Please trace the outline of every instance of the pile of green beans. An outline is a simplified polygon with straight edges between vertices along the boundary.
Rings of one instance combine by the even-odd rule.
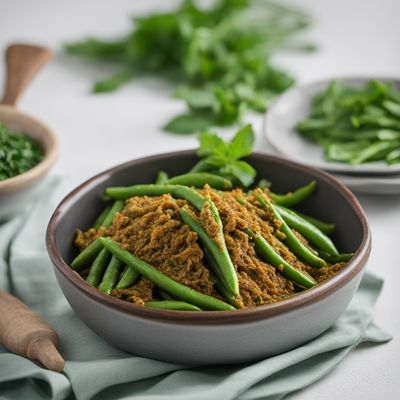
[[[103,246],[121,261],[125,263],[129,268],[133,268],[142,276],[155,284],[159,288],[176,298],[198,307],[198,308],[208,310],[218,310],[225,311],[234,310],[235,308],[228,304],[218,299],[201,293],[177,282],[167,276],[154,267],[122,248],[118,243],[106,238],[99,238],[99,240]]]
[[[293,267],[283,259],[263,237],[260,233],[255,233],[246,227],[245,231],[255,242],[255,249],[258,255],[265,261],[269,263],[280,271],[285,277],[294,282],[300,286],[308,289],[316,285],[316,281],[311,277]]]
[[[108,251],[104,249],[99,239],[96,239],[79,254],[71,263],[71,268],[78,272],[84,268],[90,266],[89,272],[86,281],[90,286],[98,288],[102,292],[108,294],[115,288],[120,289],[129,287],[136,283],[139,278],[139,274],[132,270],[128,269],[121,275],[123,264]],[[124,202],[121,200],[116,200],[112,206],[106,207],[96,220],[93,226],[96,229],[103,227],[107,228],[111,225],[116,213],[121,212],[124,207]]]
[[[314,253],[306,246],[301,242],[289,227],[285,221],[269,200],[258,194],[257,199],[262,207],[267,209],[271,212],[273,216],[280,224],[279,230],[284,234],[286,238],[285,241],[290,250],[295,254],[301,258],[306,262],[314,267],[319,268],[326,266],[326,262],[321,258]]]
[[[72,261],[71,268],[78,272],[84,268],[90,267],[86,280],[88,284],[99,289],[103,293],[110,294],[113,289],[122,289],[131,287],[142,277],[148,279],[157,287],[160,300],[145,302],[146,307],[169,310],[184,311],[218,310],[223,311],[233,310],[238,307],[239,289],[238,276],[229,254],[225,241],[222,222],[217,208],[211,199],[205,197],[194,188],[202,188],[207,184],[215,190],[232,190],[232,183],[229,179],[206,172],[194,170],[188,173],[170,178],[165,171],[160,171],[155,184],[141,184],[125,187],[108,187],[105,192],[105,198],[114,200],[112,206],[106,207],[96,220],[93,227],[97,229],[110,226],[116,214],[124,208],[124,200],[134,196],[159,196],[168,194],[177,199],[184,199],[200,213],[206,206],[218,228],[217,238],[211,238],[202,222],[185,206],[179,209],[182,222],[198,235],[210,272],[211,282],[227,302],[201,293],[175,281],[154,267],[122,248],[119,244],[108,238],[102,237],[95,240]],[[287,245],[294,254],[308,264],[316,268],[324,267],[328,263],[348,262],[353,254],[340,254],[328,235],[334,231],[335,225],[321,221],[292,209],[313,194],[316,188],[315,181],[286,194],[278,194],[268,191],[270,200],[261,189],[269,187],[269,182],[261,180],[255,196],[260,207],[266,209],[278,223],[274,224],[280,232],[276,237]],[[258,257],[273,266],[277,271],[303,289],[308,289],[318,284],[311,276],[289,264],[260,233],[245,227],[243,230],[254,243],[254,248]],[[316,250],[303,244],[292,230],[299,232]],[[236,200],[243,205],[247,205],[247,201],[237,196]]]
[[[203,245],[209,250],[213,257],[217,266],[217,273],[224,285],[232,295],[239,296],[239,287],[237,275],[235,268],[232,263],[224,239],[222,224],[217,208],[211,200],[205,198],[195,190],[186,186],[166,183],[164,184],[149,184],[135,185],[128,187],[115,187],[106,189],[106,194],[110,197],[116,199],[125,199],[134,196],[157,196],[165,194],[169,194],[175,198],[179,198],[184,199],[200,211],[207,205],[210,207],[210,211],[219,228],[219,232],[218,243],[207,234],[205,229],[195,220],[185,208],[181,208],[181,217],[184,223],[188,225],[194,231],[198,234]]]

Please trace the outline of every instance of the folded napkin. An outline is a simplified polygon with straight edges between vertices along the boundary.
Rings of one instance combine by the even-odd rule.
[[[98,337],[83,324],[69,306],[57,284],[45,247],[44,237],[47,223],[54,208],[71,187],[64,179],[51,177],[43,191],[42,198],[25,213],[0,226],[0,286],[16,295],[43,317],[57,330],[61,339],[61,352],[66,360],[64,373],[57,373],[46,370],[24,358],[10,353],[0,346],[0,399],[109,399],[180,399],[184,400],[207,399],[281,399],[288,393],[306,387],[331,371],[361,342],[384,343],[392,337],[372,322],[374,305],[382,288],[382,280],[369,273],[365,274],[358,291],[350,305],[334,326],[314,340],[292,351],[260,361],[237,365],[205,367],[190,367],[138,357],[116,349]]]

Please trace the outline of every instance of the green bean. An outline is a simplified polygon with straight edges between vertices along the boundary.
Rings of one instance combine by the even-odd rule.
[[[393,150],[388,154],[387,154],[385,159],[386,159],[387,164],[392,165],[400,162],[400,148]]]
[[[186,208],[180,208],[180,214],[183,222],[189,226],[193,231],[197,233],[203,246],[208,249],[216,265],[219,272],[219,276],[222,282],[229,291],[235,296],[239,296],[239,287],[237,274],[230,257],[224,240],[220,243],[218,243],[208,235],[206,231],[199,222],[195,220]]]
[[[336,226],[335,224],[331,223],[324,222],[311,216],[302,213],[296,210],[296,211],[290,210],[292,211],[296,213],[296,214],[309,222],[316,227],[321,231],[326,234],[330,234],[335,230]]]
[[[110,252],[103,248],[97,256],[92,265],[89,271],[89,273],[85,281],[90,285],[97,288],[102,279],[104,271],[109,263],[111,256]]]
[[[197,173],[188,173],[170,178],[166,183],[169,184],[177,184],[187,186],[193,186],[197,188],[203,188],[207,184],[213,188],[220,190],[232,189],[232,183],[229,179],[213,174],[205,172],[199,172]]]
[[[298,189],[293,192],[290,192],[286,194],[278,194],[271,192],[270,195],[271,198],[276,204],[281,205],[286,207],[290,207],[294,206],[298,204],[307,198],[311,196],[311,194],[315,191],[316,185],[317,187],[316,181],[311,181],[310,183]]]
[[[247,203],[245,200],[237,196],[236,198],[235,196],[235,199],[238,203],[242,205],[246,205]]]
[[[309,264],[317,268],[320,268],[326,266],[326,262],[315,254],[298,239],[286,223],[280,214],[275,208],[270,201],[260,196],[257,196],[257,199],[260,203],[262,207],[267,208],[271,212],[275,219],[281,223],[280,230],[282,232],[287,236],[285,240],[290,250]]]
[[[200,308],[196,306],[186,302],[173,300],[163,300],[161,301],[152,301],[146,302],[143,304],[147,307],[159,309],[169,310],[184,311],[202,311]]]
[[[159,289],[158,291],[159,297],[163,300],[173,300],[172,296],[171,296],[167,293],[164,291]]]
[[[112,198],[117,199],[125,199],[134,196],[160,196],[166,194],[171,194],[172,197],[184,199],[193,205],[196,209],[200,210],[204,204],[205,198],[194,189],[181,185],[171,185],[167,184],[163,185],[147,184],[141,184],[128,187],[111,187],[106,189],[106,194]]]
[[[392,151],[400,147],[400,141],[382,141],[378,142],[375,142],[370,145],[359,152],[350,160],[350,164],[357,165],[363,163],[367,161],[378,160],[383,159]]]
[[[213,285],[218,291],[225,299],[227,302],[236,308],[240,307],[239,306],[237,297],[231,294],[229,290],[224,286],[219,278],[211,271],[210,272],[210,279],[213,284]],[[209,265],[214,262],[212,259],[211,263],[207,257],[207,261]]]
[[[298,215],[293,211],[284,207],[278,205],[274,205],[276,209],[290,228],[294,229],[304,236],[307,240],[318,248],[332,254],[338,255],[339,253],[331,239],[328,237],[316,227],[312,224]]]
[[[175,281],[162,273],[154,267],[127,251],[121,248],[119,244],[107,238],[99,238],[100,242],[121,261],[127,264],[129,267],[134,269],[145,278],[149,280],[159,288],[165,291],[174,297],[190,303],[203,309],[214,310],[235,310],[235,308],[225,302],[199,292]]]
[[[122,211],[124,207],[124,203],[122,200],[119,200],[115,201],[109,212],[105,218],[102,225],[103,226],[107,228],[110,226],[114,218],[116,213]]]
[[[96,220],[93,226],[94,229],[98,230],[102,225],[104,221],[104,220],[111,209],[111,206],[108,206],[103,210]]]
[[[159,171],[157,177],[156,182],[154,183],[159,184],[165,184],[168,180],[168,174],[164,171]]]
[[[104,293],[109,294],[110,294],[116,283],[117,282],[120,275],[122,264],[115,256],[112,256],[110,261],[104,274],[103,279],[99,287],[99,290]]]
[[[264,178],[263,178],[258,182],[257,187],[262,189],[269,188],[272,186],[272,183]]]
[[[341,262],[346,262],[350,261],[354,254],[355,253],[353,253],[331,254],[322,250],[318,250],[319,255],[330,263],[335,264]]]
[[[191,168],[189,172],[191,173],[206,172],[211,170],[216,167],[210,164],[206,159],[202,159],[199,161]]]
[[[84,267],[90,264],[97,256],[102,249],[103,247],[97,239],[94,241],[81,252],[71,263],[71,268],[77,271],[81,270]]]
[[[139,280],[140,276],[140,275],[135,269],[127,267],[125,271],[123,273],[119,281],[116,286],[116,289],[123,289],[128,288],[132,286]]]
[[[311,276],[298,270],[292,266],[277,253],[273,248],[260,234],[252,232],[250,229],[247,228],[243,230],[254,240],[256,253],[265,261],[269,263],[284,275],[287,279],[291,280],[300,286],[308,289],[316,285],[317,283]]]
[[[71,263],[71,268],[77,271],[81,270],[84,266],[88,265],[93,261],[94,261],[101,251],[103,247],[98,240],[95,240],[80,253]],[[101,226],[108,227],[111,223],[117,211],[121,211],[125,204],[121,201],[116,201],[112,207],[108,210],[107,214],[101,222]],[[100,215],[98,219],[95,224],[100,220]],[[102,214],[105,214],[104,210]]]

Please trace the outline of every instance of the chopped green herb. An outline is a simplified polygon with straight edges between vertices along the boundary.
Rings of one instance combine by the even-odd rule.
[[[27,136],[26,134],[14,132],[8,129],[5,125],[0,123],[0,181],[13,177],[27,171],[39,163],[43,157],[43,152],[39,145]]]
[[[307,43],[290,43],[289,38],[309,25],[309,17],[301,12],[267,0],[215,0],[209,8],[199,7],[194,0],[185,0],[178,8],[171,12],[150,15],[134,19],[133,29],[124,37],[114,41],[105,41],[92,38],[75,43],[66,44],[65,48],[68,53],[104,61],[112,61],[120,65],[120,72],[109,78],[96,83],[93,91],[97,93],[115,90],[132,78],[140,75],[155,74],[171,80],[178,85],[176,97],[183,99],[190,110],[175,118],[163,127],[168,131],[178,133],[193,133],[212,126],[225,126],[239,123],[245,110],[250,109],[261,112],[265,111],[273,98],[293,84],[293,78],[270,64],[270,57],[279,48],[304,51],[313,50],[313,46]]]
[[[321,145],[324,149],[326,160],[349,163],[355,165],[368,162],[384,160],[389,164],[399,163],[400,139],[400,91],[393,82],[384,82],[373,80],[369,82],[362,88],[346,87],[340,82],[332,81],[324,92],[319,93],[314,97],[310,115],[297,125],[298,132],[308,139]]]

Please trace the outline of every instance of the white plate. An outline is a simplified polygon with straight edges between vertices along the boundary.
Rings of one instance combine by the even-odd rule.
[[[400,164],[389,166],[384,162],[373,162],[354,166],[343,163],[326,161],[321,147],[308,141],[295,131],[295,127],[299,122],[308,116],[310,109],[311,102],[315,94],[325,89],[331,80],[326,80],[295,87],[286,91],[280,96],[276,100],[269,108],[266,114],[264,122],[264,134],[271,146],[282,155],[292,160],[303,163],[329,171],[344,174],[371,175],[383,175],[400,174]],[[399,82],[398,80],[387,78],[370,78],[337,78],[336,80],[342,82],[346,85],[356,87],[364,84],[371,79],[378,79],[384,81],[389,80]]]
[[[400,176],[388,177],[365,177],[359,176],[337,175],[333,175],[338,179],[354,192],[357,193],[373,194],[388,195],[400,195]]]

